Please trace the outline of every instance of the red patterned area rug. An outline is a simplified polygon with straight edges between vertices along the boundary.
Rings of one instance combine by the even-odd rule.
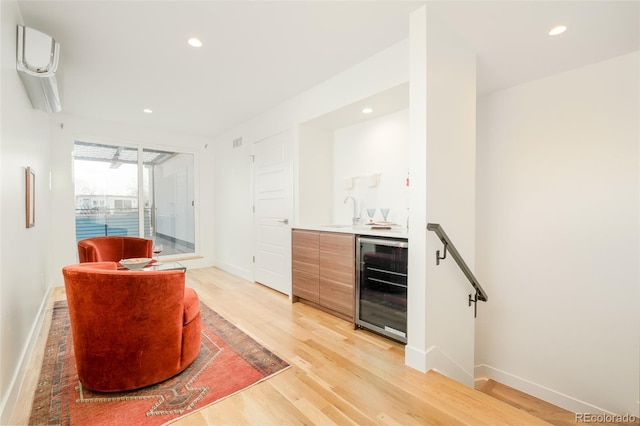
[[[56,302],[39,380],[29,421],[30,425],[157,425],[166,424],[203,408],[287,369],[289,365],[201,302],[203,328],[200,354],[191,366],[178,375],[161,383],[135,391],[116,393],[102,393],[84,389],[78,381],[67,306],[66,302]]]

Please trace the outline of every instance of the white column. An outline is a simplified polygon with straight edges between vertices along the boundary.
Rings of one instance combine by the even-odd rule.
[[[435,251],[442,248],[442,244],[434,233],[426,231],[426,223],[440,223],[472,270],[474,263],[475,231],[475,133],[476,69],[474,52],[449,29],[430,17],[428,5],[412,13],[410,34],[411,50],[411,165],[410,213],[409,304],[409,340],[406,352],[406,364],[424,371],[434,369],[471,386],[473,382],[474,350],[474,307],[468,307],[467,296],[474,291],[465,276],[450,257],[435,266]]]

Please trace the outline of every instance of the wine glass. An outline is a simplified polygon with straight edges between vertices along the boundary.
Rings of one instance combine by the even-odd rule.
[[[159,260],[159,255],[163,250],[164,249],[163,244],[159,243],[154,243],[152,250],[154,255],[156,256],[156,262],[160,261]]]
[[[376,209],[374,208],[372,209],[368,209],[366,210],[369,218],[369,222],[372,223],[373,223],[373,218],[375,214]]]
[[[387,222],[387,218],[390,210],[389,208],[381,208],[381,212],[383,217],[384,222]]]

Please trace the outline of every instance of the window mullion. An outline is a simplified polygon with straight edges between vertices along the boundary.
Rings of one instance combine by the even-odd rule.
[[[138,145],[137,148],[138,152],[137,156],[138,164],[138,189],[137,193],[138,205],[139,229],[139,237],[145,238],[144,226],[145,228],[144,215],[144,210],[143,175],[144,171],[143,150],[142,146]]]

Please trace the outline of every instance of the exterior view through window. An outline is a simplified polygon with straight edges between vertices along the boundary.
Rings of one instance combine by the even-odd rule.
[[[74,145],[74,167],[76,240],[103,235],[140,236],[152,239],[164,246],[161,256],[195,253],[194,162],[193,154],[92,143],[76,141]]]

